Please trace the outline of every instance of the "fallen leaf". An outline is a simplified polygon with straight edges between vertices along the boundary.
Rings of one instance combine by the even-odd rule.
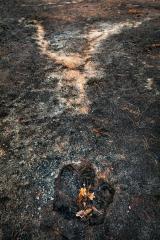
[[[80,211],[76,213],[76,217],[78,217],[83,218],[84,216],[84,210],[80,210]]]
[[[87,195],[87,189],[85,188],[80,188],[79,194],[78,197],[78,203],[84,202],[82,201],[85,199]]]
[[[80,210],[80,211],[76,213],[76,217],[78,217],[82,218],[86,217],[90,214],[92,213],[93,209],[92,208],[88,208],[85,210]]]
[[[88,191],[87,196],[92,202],[95,197],[94,193],[89,192]]]
[[[85,188],[81,188],[79,194],[80,197],[85,197],[87,193],[87,189]]]

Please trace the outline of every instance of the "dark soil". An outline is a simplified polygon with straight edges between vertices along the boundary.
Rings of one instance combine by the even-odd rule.
[[[0,239],[5,240],[84,240],[160,240],[160,127],[160,116],[159,112],[160,104],[160,81],[159,77],[160,55],[160,2],[155,0],[50,0],[0,0],[0,7]],[[100,189],[96,196],[96,206],[103,210],[102,217],[94,216],[88,220],[83,221],[75,216],[77,211],[76,198],[80,187],[88,174],[90,183],[95,187],[99,178],[103,178],[106,189]],[[86,162],[90,166],[87,171],[83,166]]]

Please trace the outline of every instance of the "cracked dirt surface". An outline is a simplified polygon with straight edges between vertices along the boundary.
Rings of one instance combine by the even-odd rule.
[[[146,0],[129,1],[111,0],[74,0],[70,1],[58,0],[7,0],[0,2],[0,151],[0,239],[6,240],[13,239],[40,239],[71,240],[75,239],[116,240],[160,240],[160,176],[159,149],[160,145],[159,134],[159,83],[160,57],[159,49],[160,43],[160,1]],[[103,222],[90,225],[81,221],[74,216],[68,219],[54,211],[55,193],[55,182],[64,167],[69,164],[80,166],[84,161],[90,162],[96,170],[96,175],[105,178],[114,189],[114,196],[112,202],[107,209]],[[61,198],[64,205],[66,196]],[[63,185],[70,175],[62,181]]]

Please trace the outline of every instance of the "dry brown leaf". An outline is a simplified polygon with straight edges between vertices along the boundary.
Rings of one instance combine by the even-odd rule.
[[[93,209],[92,208],[88,208],[85,210],[81,210],[75,214],[77,215],[75,216],[82,218],[86,217],[90,214],[92,213]]]
[[[77,201],[79,204],[85,201],[83,200],[86,199],[87,193],[87,189],[85,188],[80,188],[80,189]]]
[[[90,205],[89,201],[93,201],[95,197],[94,192],[91,192],[90,190],[91,186],[87,187],[89,188],[82,187],[79,192],[77,201],[79,205],[82,209],[76,213],[76,216],[82,218],[83,218],[91,214],[94,210]]]
[[[76,213],[76,217],[78,217],[83,218],[84,216],[84,210],[81,210]]]
[[[93,200],[95,197],[94,193],[89,191],[88,189],[84,188],[80,188],[80,191],[78,197],[78,201],[79,203],[83,201],[85,202],[87,199],[93,201]]]
[[[87,189],[85,188],[80,188],[79,197],[85,197],[87,194]]]
[[[92,202],[95,197],[94,193],[89,192],[88,191],[87,196]]]

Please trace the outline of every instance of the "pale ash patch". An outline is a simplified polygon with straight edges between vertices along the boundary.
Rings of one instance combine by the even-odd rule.
[[[40,52],[55,63],[61,65],[65,67],[65,69],[59,70],[50,74],[50,76],[58,78],[58,83],[56,89],[56,93],[61,109],[70,109],[72,114],[87,114],[90,110],[90,101],[86,93],[86,84],[90,78],[94,78],[101,79],[104,75],[104,71],[103,67],[100,67],[97,62],[92,61],[93,55],[100,51],[102,51],[101,46],[104,40],[105,40],[116,34],[120,33],[126,28],[135,28],[142,24],[142,22],[123,22],[114,24],[106,22],[101,22],[94,24],[90,27],[88,27],[87,33],[81,33],[75,29],[71,31],[67,31],[66,39],[67,38],[73,39],[79,37],[86,39],[87,43],[87,48],[81,51],[80,53],[70,52],[66,54],[65,50],[63,46],[63,41],[67,45],[67,40],[65,41],[65,36],[63,33],[58,36],[55,37],[55,45],[58,43],[60,47],[59,51],[54,51],[54,49],[50,49],[51,45],[49,40],[46,39],[45,34],[45,30],[40,22],[34,21],[34,24],[36,28],[36,41],[39,47]],[[70,96],[64,97],[63,90],[68,91],[69,88],[75,88],[77,92],[76,96]],[[53,43],[54,47],[54,39],[51,39]],[[78,70],[80,66],[82,70]]]

